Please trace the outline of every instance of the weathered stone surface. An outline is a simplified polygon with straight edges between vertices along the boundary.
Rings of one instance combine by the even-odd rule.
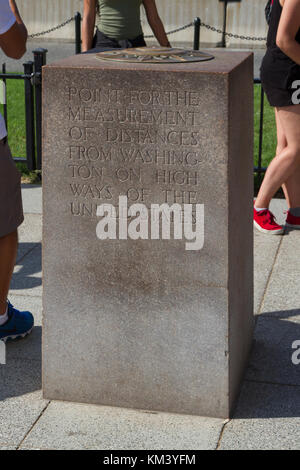
[[[118,64],[99,61],[92,55],[76,56],[44,68],[44,236],[43,240],[44,300],[44,396],[50,398],[126,407],[222,417],[228,417],[236,397],[251,343],[253,320],[253,237],[251,215],[252,194],[253,64],[252,54],[239,52],[217,52],[215,61],[202,63],[165,65],[141,64]],[[98,240],[95,228],[100,219],[96,215],[97,205],[105,203],[117,206],[119,195],[128,195],[128,204],[143,203],[148,207],[154,203],[205,204],[204,245],[200,251],[185,251],[185,240]]]

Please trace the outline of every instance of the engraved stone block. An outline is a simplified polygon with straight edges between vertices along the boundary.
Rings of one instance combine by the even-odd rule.
[[[43,390],[46,398],[161,411],[223,417],[229,416],[237,396],[251,344],[253,323],[253,234],[251,217],[253,194],[253,59],[251,53],[217,51],[214,60],[200,63],[168,64],[118,63],[101,61],[93,54],[75,56],[43,68],[43,189],[44,193],[43,250],[44,287]],[[150,212],[153,204],[177,205],[183,214],[187,205],[193,205],[193,230],[197,222],[196,205],[204,207],[203,244],[199,249],[187,249],[187,239],[173,236],[175,218],[170,213],[171,239],[163,239],[162,231],[151,239]],[[105,207],[110,209],[110,238],[101,239],[101,223]],[[138,229],[134,213],[128,210],[135,204],[142,204],[148,212]],[[127,212],[119,209],[120,196],[127,197]],[[138,232],[148,224],[149,230],[139,237]]]

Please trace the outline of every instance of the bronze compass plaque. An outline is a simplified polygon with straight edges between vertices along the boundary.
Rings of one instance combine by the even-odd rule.
[[[120,50],[118,49],[97,53],[96,57],[101,60],[134,63],[154,63],[158,64],[173,63],[178,63],[197,62],[206,61],[214,59],[213,55],[199,51],[179,48],[149,47],[141,47],[139,48],[133,48]]]

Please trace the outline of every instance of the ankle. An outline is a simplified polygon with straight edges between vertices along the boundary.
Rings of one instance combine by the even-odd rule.
[[[292,215],[296,217],[300,217],[300,208],[299,206],[297,207],[293,207],[289,209],[289,211]]]
[[[7,300],[4,301],[0,300],[0,316],[3,315],[5,315],[7,311],[7,307],[8,305]]]
[[[266,203],[266,201],[256,199],[254,205],[255,208],[260,209],[264,208],[267,209],[269,208],[269,203]]]

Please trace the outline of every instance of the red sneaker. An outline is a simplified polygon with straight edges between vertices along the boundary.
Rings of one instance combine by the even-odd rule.
[[[275,222],[275,217],[269,209],[268,209],[261,211],[257,211],[254,207],[254,225],[259,231],[263,233],[275,235],[279,235],[283,233],[284,232],[284,228]]]
[[[300,229],[300,217],[294,216],[289,212],[291,211],[287,211],[287,213],[286,226],[298,229]]]

